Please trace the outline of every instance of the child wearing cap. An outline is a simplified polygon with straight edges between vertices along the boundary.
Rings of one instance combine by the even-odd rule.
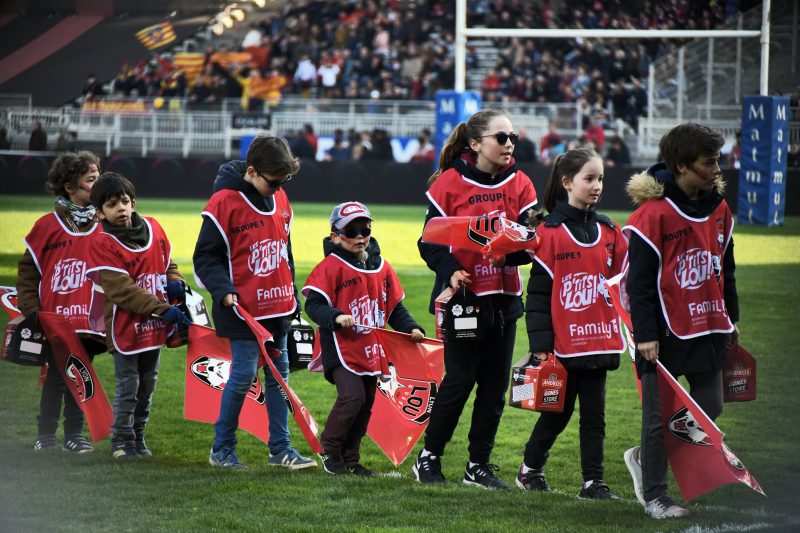
[[[323,465],[326,472],[335,475],[348,473],[368,477],[375,474],[360,463],[360,443],[367,430],[375,395],[378,376],[388,375],[388,364],[372,332],[374,328],[384,328],[387,322],[396,330],[411,334],[412,341],[421,342],[425,333],[402,304],[404,294],[398,278],[391,266],[381,257],[378,243],[371,235],[372,216],[366,206],[358,202],[345,202],[335,207],[330,218],[331,234],[323,240],[324,258],[312,271],[301,292],[306,298],[305,311],[319,327],[324,372],[327,380],[337,386],[337,398],[328,417],[321,439],[324,450]]]

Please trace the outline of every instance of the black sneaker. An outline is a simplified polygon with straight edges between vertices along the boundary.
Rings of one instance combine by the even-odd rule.
[[[589,486],[583,486],[580,491],[577,497],[581,499],[608,500],[619,500],[619,498],[614,494],[603,480],[593,480]]]
[[[463,483],[467,485],[474,485],[489,489],[509,489],[509,486],[501,479],[496,476],[494,472],[500,469],[496,464],[476,464],[471,467],[467,464],[464,476]]]
[[[550,492],[550,488],[542,471],[538,470],[530,470],[524,474],[521,466],[518,474],[515,480],[515,484],[521,489],[527,491]]]
[[[362,477],[373,477],[377,474],[374,471],[365,467],[361,463],[357,463],[347,468],[354,475]]]
[[[144,457],[152,457],[153,454],[147,445],[143,434],[137,434],[135,440],[135,448],[138,453]]]
[[[332,453],[319,455],[323,463],[323,468],[326,473],[334,475],[338,475],[349,474],[350,472],[340,453]]]
[[[69,452],[81,454],[93,452],[94,448],[83,435],[79,434],[65,435],[63,446],[63,450]]]
[[[35,441],[34,450],[38,451],[42,451],[51,450],[57,448],[56,440],[56,436],[53,434],[40,434]]]
[[[125,461],[142,459],[142,456],[137,451],[135,445],[131,442],[124,442],[118,444],[112,445],[112,449],[111,454],[113,459]]]
[[[439,456],[427,455],[424,457],[421,456],[421,452],[412,468],[412,472],[418,482],[427,484],[434,483],[441,483],[446,480],[441,471],[441,459]]]

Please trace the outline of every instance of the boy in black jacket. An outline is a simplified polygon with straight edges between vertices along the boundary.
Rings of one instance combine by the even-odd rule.
[[[662,137],[659,148],[664,161],[631,178],[627,186],[628,195],[639,205],[622,231],[629,237],[629,269],[626,285],[636,343],[636,364],[642,387],[642,444],[625,452],[624,458],[633,479],[636,496],[648,515],[657,518],[685,517],[689,512],[675,503],[667,492],[667,460],[659,402],[658,379],[655,362],[659,360],[674,376],[685,375],[693,398],[713,421],[721,414],[723,405],[722,370],[728,345],[739,335],[734,325],[739,316],[732,234],[733,222],[731,213],[723,197],[724,185],[719,167],[720,149],[724,143],[722,135],[702,125],[687,123],[673,128]]]

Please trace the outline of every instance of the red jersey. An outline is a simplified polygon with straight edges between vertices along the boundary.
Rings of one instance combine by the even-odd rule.
[[[693,218],[686,215],[668,198],[647,201],[633,213],[623,231],[636,233],[655,251],[659,258],[658,293],[663,315],[670,330],[681,339],[688,339],[711,333],[728,333],[734,330],[728,315],[724,299],[724,278],[722,274],[722,259],[731,237],[733,228],[733,219],[727,204],[724,199],[709,216],[702,218]]]
[[[297,307],[293,275],[289,265],[288,249],[290,226],[293,214],[286,193],[280,189],[273,195],[274,203],[272,211],[263,211],[252,204],[242,192],[226,189],[216,192],[210,199],[202,214],[212,220],[222,235],[228,248],[229,268],[231,280],[239,295],[239,302],[258,320],[292,314]]]
[[[25,244],[31,255],[41,276],[39,287],[39,295],[42,311],[53,312],[67,317],[77,333],[104,334],[89,326],[89,315],[93,307],[99,305],[102,309],[102,297],[94,291],[91,283],[87,282],[86,273],[91,255],[90,250],[91,242],[101,231],[96,223],[84,232],[77,232],[68,228],[57,214],[53,212],[41,217],[24,239]]]
[[[100,271],[107,270],[123,273],[129,276],[135,283],[163,301],[167,302],[166,287],[166,272],[171,258],[171,244],[159,223],[151,218],[142,217],[143,223],[147,225],[150,238],[146,245],[140,248],[131,248],[109,233],[100,233],[92,244],[93,265],[86,273],[96,284],[100,284]],[[134,354],[159,348],[165,344],[173,326],[164,320],[159,318],[137,314],[119,307],[114,302],[112,314],[111,333],[115,350],[123,354]]]
[[[334,254],[330,254],[318,264],[310,274],[302,291],[305,296],[312,290],[323,295],[330,306],[352,315],[356,323],[369,327],[356,326],[332,331],[333,337],[339,359],[342,365],[351,372],[358,375],[373,375],[388,374],[388,366],[383,349],[372,328],[384,328],[387,320],[396,306],[404,297],[403,291],[396,273],[388,263],[381,258],[381,265],[375,270],[366,270],[360,269]]]
[[[533,258],[546,270],[553,280],[551,299],[551,311],[554,339],[554,353],[560,357],[574,357],[595,354],[622,353],[626,347],[618,315],[615,311],[605,281],[620,272],[627,250],[627,243],[618,228],[612,229],[604,224],[597,223],[598,236],[594,243],[582,243],[575,239],[564,224],[555,227],[539,226],[538,231],[542,244]]]
[[[499,183],[492,185],[481,184],[466,177],[452,167],[440,175],[426,193],[427,197],[443,216],[468,216],[495,215],[517,221],[519,216],[537,203],[536,193],[530,178],[521,171],[517,171]],[[472,282],[469,289],[479,296],[497,293],[522,295],[522,284],[518,268],[510,266],[495,269],[481,253],[451,248],[450,252],[471,276]]]

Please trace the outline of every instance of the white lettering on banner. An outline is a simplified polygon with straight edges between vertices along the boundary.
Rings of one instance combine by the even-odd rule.
[[[143,288],[152,294],[157,295],[165,291],[166,283],[166,274],[144,273],[146,274],[140,274],[135,281],[138,286]]]
[[[575,312],[579,312],[586,309],[595,303],[599,294],[603,296],[606,302],[610,304],[610,296],[605,285],[606,278],[601,274],[592,274],[584,272],[571,273],[562,277],[561,283],[562,287],[559,296],[560,302],[563,308]]]
[[[472,115],[479,111],[478,104],[476,100],[472,99],[465,99],[464,102],[463,115]]]
[[[782,171],[775,171],[773,174],[773,183],[776,184],[782,184],[783,182],[784,175]]]
[[[55,266],[50,285],[51,291],[58,294],[68,294],[80,289],[85,280],[86,262],[75,258],[61,259]]]
[[[610,339],[614,333],[619,333],[619,328],[616,319],[612,319],[612,321],[607,323],[603,322],[589,323],[581,325],[573,324],[569,324],[570,337],[585,337],[590,336],[596,338],[602,337]]]
[[[159,330],[165,328],[165,322],[162,320],[156,320],[148,320],[144,322],[136,323],[134,326],[135,333],[139,335],[146,332]]]
[[[764,106],[760,105],[756,108],[757,107],[751,103],[748,115],[749,119],[759,118],[763,121],[765,117],[764,112]]]
[[[380,344],[377,343],[364,347],[365,357],[370,364],[377,359],[381,357],[385,357],[385,354]]]
[[[352,327],[355,332],[361,334],[368,334],[372,328],[383,328],[385,324],[385,312],[380,309],[378,303],[378,299],[370,299],[369,296],[363,296],[351,301],[349,305],[350,313],[356,323],[371,327],[370,328],[357,326]]]
[[[724,301],[720,299],[705,301],[698,303],[693,302],[688,304],[688,309],[690,316],[694,316],[706,314],[713,312],[725,312]]]
[[[778,105],[780,106],[776,106],[776,119],[784,121],[786,121],[786,106],[784,105]]]
[[[693,248],[679,255],[676,262],[675,278],[681,288],[684,289],[694,290],[700,288],[703,283],[715,275],[718,276],[721,272],[720,258],[709,251],[698,248]]]
[[[760,139],[760,132],[759,130],[755,128],[751,130],[750,136],[751,140],[755,141],[759,141]]]
[[[56,313],[62,315],[66,316],[83,315],[87,315],[89,314],[87,305],[73,304],[74,305],[64,306],[56,305]]]
[[[294,283],[289,283],[291,284],[276,287],[272,287],[268,289],[257,289],[257,300],[279,300],[294,296]]]
[[[447,113],[448,114],[454,114],[456,110],[455,109],[455,98],[451,98],[447,99],[443,98],[440,101],[440,105],[439,112],[443,114]]]
[[[248,267],[253,274],[260,277],[267,277],[271,275],[276,271],[280,264],[281,260],[288,261],[288,250],[286,242],[282,240],[265,239],[250,245],[250,254],[248,258]]]

